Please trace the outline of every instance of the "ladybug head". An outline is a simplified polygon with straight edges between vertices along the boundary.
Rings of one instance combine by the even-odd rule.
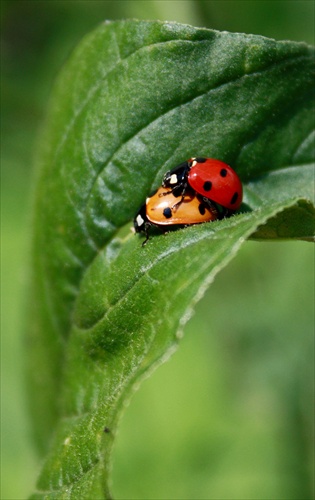
[[[146,213],[146,205],[144,204],[139,210],[136,215],[134,219],[134,228],[136,233],[139,233],[145,231],[145,225],[147,220]]]

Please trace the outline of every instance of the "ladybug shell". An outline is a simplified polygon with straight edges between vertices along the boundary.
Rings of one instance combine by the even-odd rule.
[[[154,195],[146,199],[146,216],[148,221],[157,226],[172,225],[185,225],[201,223],[216,220],[218,217],[218,213],[215,207],[208,204],[203,201],[202,197],[191,191],[186,191],[182,202],[176,206],[177,203],[181,201],[181,196],[177,197],[168,189],[161,186]]]
[[[230,210],[236,210],[240,207],[242,200],[242,184],[236,172],[228,165],[220,160],[208,158],[191,158],[188,162],[191,167],[188,173],[188,183],[196,192],[204,196]]]

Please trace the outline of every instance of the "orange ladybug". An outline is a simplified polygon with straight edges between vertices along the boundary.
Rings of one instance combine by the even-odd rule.
[[[197,224],[217,220],[220,216],[217,207],[208,199],[198,194],[190,189],[187,188],[183,196],[182,193],[170,192],[166,187],[160,187],[152,196],[147,198],[145,203],[139,210],[134,219],[134,228],[136,233],[144,233],[146,238],[142,245],[145,245],[149,238],[149,231],[152,225],[166,230],[168,226],[187,226],[193,224]]]

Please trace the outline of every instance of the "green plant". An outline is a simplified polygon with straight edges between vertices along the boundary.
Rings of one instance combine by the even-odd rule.
[[[72,56],[57,82],[38,156],[39,176],[36,193],[35,208],[29,357],[34,427],[39,448],[47,456],[33,498],[110,498],[108,481],[112,444],[121,410],[138,381],[168,357],[176,347],[193,307],[218,272],[231,260],[246,238],[295,238],[312,240],[314,232],[314,207],[312,203],[313,155],[313,50],[305,44],[275,41],[256,36],[215,32],[172,23],[121,21],[104,24],[84,39]],[[130,233],[130,220],[151,189],[158,186],[166,169],[195,154],[220,158],[235,167],[244,182],[245,195],[242,213],[225,220],[191,227],[154,238],[143,248],[139,239]]]

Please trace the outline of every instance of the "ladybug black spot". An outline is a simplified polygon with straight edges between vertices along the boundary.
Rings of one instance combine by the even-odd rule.
[[[172,213],[171,208],[168,207],[164,209],[163,212],[164,217],[168,219],[172,217]]]
[[[238,198],[238,194],[239,193],[235,192],[232,197],[231,200],[231,204],[235,204]]]
[[[206,191],[210,191],[212,187],[212,182],[210,181],[206,181],[203,186],[203,189]]]
[[[198,157],[194,159],[196,160],[195,161],[199,162],[197,163],[202,163],[206,162],[207,159],[203,157]]]
[[[206,210],[206,208],[204,204],[202,203],[200,203],[198,208],[201,215],[204,215]]]
[[[220,176],[224,178],[225,177],[227,176],[227,171],[224,167],[222,170],[221,168],[220,175]]]

